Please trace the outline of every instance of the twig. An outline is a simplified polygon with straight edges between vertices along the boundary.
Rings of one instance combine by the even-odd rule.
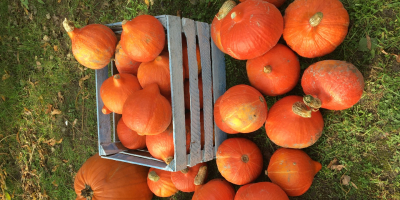
[[[7,138],[11,136],[15,135],[17,134],[13,134],[9,135],[0,140],[0,143]]]

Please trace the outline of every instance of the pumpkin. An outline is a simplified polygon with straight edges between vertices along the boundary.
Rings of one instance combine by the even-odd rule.
[[[128,97],[130,95],[136,91],[142,89],[137,79],[134,75],[130,74],[117,74],[111,77],[110,77],[103,82],[100,88],[100,96],[103,101],[106,108],[115,113],[122,114],[123,105]]]
[[[283,5],[286,1],[287,0],[263,0],[270,3],[274,5],[278,8]],[[240,2],[243,2],[247,0],[245,0],[240,0]]]
[[[322,167],[320,163],[311,159],[304,151],[297,149],[293,149],[281,148],[275,151],[270,160],[269,165],[267,170],[267,174],[271,181],[281,187],[285,191],[288,196],[299,196],[303,194],[308,190],[312,183],[313,179],[316,174]]]
[[[305,94],[304,102],[311,107],[317,109],[320,107],[331,110],[343,110],[351,107],[359,101],[363,93],[364,85],[364,78],[360,71],[352,64],[344,61],[334,60],[324,60],[313,64],[304,71],[301,82],[302,87]]]
[[[71,40],[72,44],[72,51],[75,58],[79,63],[88,68],[95,69],[99,69],[103,68],[109,64],[110,60],[114,55],[117,40],[116,36],[111,29],[104,25],[100,24],[92,24],[85,26],[81,28],[75,28],[74,23],[66,19],[63,22],[63,26]]]
[[[124,146],[129,149],[141,149],[145,147],[146,147],[146,136],[141,136],[139,135],[134,131],[128,128],[125,124],[122,119],[120,119],[117,125],[117,134],[119,139],[123,146]]]
[[[127,127],[135,131],[140,135],[155,135],[160,133],[166,130],[171,122],[172,116],[172,109],[170,104],[166,98],[160,94],[157,84],[154,83],[149,85],[142,90],[136,91],[129,96],[126,101],[123,107],[122,118]]]
[[[265,126],[266,133],[271,141],[280,146],[288,148],[295,148],[299,149],[308,147],[314,144],[319,139],[322,134],[324,124],[322,114],[318,111],[312,112],[302,101],[302,97],[298,96],[286,96],[275,103],[269,111]]]
[[[102,111],[102,113],[106,115],[111,113],[113,111],[111,111],[105,106],[103,106]]]
[[[142,63],[133,60],[124,52],[119,42],[117,45],[115,55],[115,64],[117,69],[119,73],[125,73],[132,74],[136,76],[139,66]]]
[[[214,43],[222,52],[226,53],[221,43],[220,31],[221,27],[222,21],[230,11],[232,8],[236,6],[236,2],[232,0],[228,0],[224,2],[219,11],[215,16],[212,22],[211,27],[211,36]]]
[[[173,195],[178,192],[178,190],[174,185],[171,180],[171,172],[153,168],[150,168],[147,179],[147,183],[150,189],[156,196],[161,197],[169,197]]]
[[[235,191],[233,187],[230,183],[225,180],[221,179],[213,179],[197,189],[196,190],[192,198],[192,200],[233,200],[235,195]]]
[[[200,111],[200,128],[201,136],[200,134],[201,140],[200,138],[201,149],[204,149],[205,141],[205,135],[204,122],[204,118],[203,111]],[[186,133],[187,135],[191,135],[191,117],[190,113],[189,113],[185,115],[185,125]],[[213,144],[215,144],[215,134],[213,129]]]
[[[327,1],[315,0],[296,0],[290,4],[285,11],[283,37],[289,47],[299,54],[301,57],[312,58],[319,57],[330,53],[336,49],[343,41],[347,35],[349,23],[349,15],[339,0],[331,0]]]
[[[146,136],[146,145],[150,154],[155,158],[162,160],[167,164],[169,164],[174,158],[174,152],[173,131],[173,127],[172,122],[165,131],[159,134]],[[190,133],[186,132],[186,148],[188,154],[190,147]]]
[[[164,47],[166,38],[163,26],[154,16],[148,15],[139,15],[130,21],[124,20],[122,23],[122,28],[121,41],[120,41],[122,48],[131,59],[140,62],[148,62],[154,60],[162,51]]]
[[[269,182],[260,182],[256,183],[253,183],[245,185],[241,187],[240,187],[235,196],[235,200],[261,200],[259,199],[268,200],[289,200],[289,199],[286,193],[277,185],[273,183]]]
[[[219,107],[220,101],[222,96],[220,96],[217,100],[214,105],[214,119],[215,123],[219,129],[220,129],[224,132],[230,134],[234,134],[239,133],[239,132],[232,129],[222,120]]]
[[[188,52],[187,45],[183,45],[182,53],[183,57],[183,65],[185,74],[185,78],[188,79],[189,79],[189,67]],[[196,54],[198,70],[197,75],[201,73],[201,65],[200,50],[198,45],[196,45]]]
[[[288,92],[294,88],[297,83],[299,79],[300,69],[300,64],[298,59],[294,52],[284,45],[278,44],[262,56],[253,59],[247,60],[246,65],[247,75],[252,86],[265,95],[272,96],[276,96],[284,94]]]
[[[279,10],[274,5],[264,1],[254,0],[248,0],[239,4],[233,8],[223,20],[221,26],[220,31],[221,43],[226,53],[236,59],[243,60],[252,59],[263,55],[276,45],[282,34],[283,30],[283,18]]]
[[[184,85],[184,94],[185,108],[189,110],[190,110],[190,93],[189,80],[185,80]],[[202,78],[199,77],[198,79],[198,83],[199,99],[200,109],[204,108],[203,107],[203,85]]]
[[[149,167],[146,167],[102,158],[97,154],[88,159],[81,167],[75,176],[74,187],[77,196],[76,200],[85,200],[90,199],[103,200],[107,200],[111,199],[116,200],[123,200],[127,199],[136,200],[152,200],[153,195],[146,183],[146,178]]]
[[[264,123],[266,119],[267,115],[267,105],[265,100],[263,96],[259,91],[252,87],[247,85],[236,85],[226,91],[221,98],[219,106],[221,118],[230,128],[241,133],[247,133],[252,132],[260,128]]]
[[[217,151],[216,160],[217,166],[219,171],[224,178],[228,181],[234,184],[238,185],[242,185],[247,184],[255,180],[261,173],[263,166],[263,158],[260,150],[255,143],[247,139],[243,138],[229,138],[222,142]]]
[[[201,185],[204,180],[207,173],[207,164],[205,163],[200,163],[192,167],[188,167],[180,171],[175,172],[171,172],[171,179],[173,183],[177,189],[183,192],[194,192],[197,185]],[[196,176],[199,180],[201,179],[202,181],[196,185],[195,182]],[[204,169],[200,171],[201,167],[202,168]],[[199,176],[203,176],[201,177],[199,179]]]

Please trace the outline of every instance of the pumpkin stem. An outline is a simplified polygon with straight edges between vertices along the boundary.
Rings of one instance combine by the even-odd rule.
[[[85,200],[92,200],[93,195],[93,191],[89,185],[85,184],[85,188],[81,190],[81,196],[85,198],[87,199]]]
[[[305,104],[301,102],[295,102],[292,106],[292,111],[296,114],[304,118],[311,118],[311,110],[309,110]]]
[[[111,113],[111,111],[104,105],[102,109],[102,113],[106,115]]]
[[[323,13],[322,12],[318,12],[312,16],[309,21],[309,22],[312,27],[315,27],[319,25],[322,20],[323,16]]]
[[[150,173],[149,171],[148,178],[152,181],[157,182],[160,178],[155,171],[151,171]]]
[[[268,73],[271,73],[272,69],[273,68],[269,65],[266,65],[268,66],[264,66],[264,71],[263,69],[264,73],[270,74]]]
[[[307,95],[303,97],[303,102],[308,106],[312,108],[312,111],[316,112],[320,108],[322,104],[321,100],[316,97],[314,97],[311,95]]]
[[[113,76],[114,84],[117,88],[118,87],[121,85],[122,81],[121,76],[118,74],[116,74]]]
[[[250,160],[249,159],[248,155],[242,155],[241,159],[242,161],[242,162],[246,163]]]
[[[184,174],[187,174],[189,172],[189,168],[186,168],[180,171]]]
[[[207,166],[201,166],[199,169],[199,170],[194,180],[194,185],[203,185],[205,180],[205,178],[207,174]]]
[[[70,22],[66,17],[65,20],[63,22],[63,26],[66,31],[68,34],[71,39],[73,36],[73,31],[75,28],[74,24],[71,20]]]
[[[229,1],[225,1],[223,5],[221,7],[219,11],[216,16],[218,20],[222,20],[236,5],[236,2],[231,0],[227,0]]]
[[[166,158],[165,162],[166,164],[170,164],[173,159],[173,158],[174,157],[170,156]]]

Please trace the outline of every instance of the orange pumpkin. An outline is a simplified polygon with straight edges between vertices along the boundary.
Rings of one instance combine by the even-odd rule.
[[[189,79],[189,65],[188,54],[187,45],[182,45],[184,46],[182,50],[183,60],[183,65],[185,73],[185,78],[188,79]],[[197,75],[201,73],[201,65],[200,50],[198,45],[196,45],[196,54],[198,70]]]
[[[189,81],[187,78],[184,83],[184,94],[185,108],[189,110],[190,110],[190,92]],[[198,83],[199,99],[200,109],[204,108],[203,107],[203,85],[202,78],[199,77],[198,79]]]
[[[263,55],[254,59],[248,60],[246,64],[247,75],[252,86],[258,90],[265,95],[272,96],[276,96],[284,94],[288,92],[294,88],[297,83],[299,79],[300,69],[300,64],[298,59],[294,52],[284,45],[278,44],[269,51]]]
[[[220,129],[224,132],[230,134],[235,134],[239,133],[239,132],[232,129],[222,120],[219,107],[220,101],[222,96],[220,96],[217,100],[214,105],[214,119],[215,123],[219,129]]]
[[[166,98],[160,94],[157,84],[154,83],[149,85],[142,90],[136,91],[129,96],[126,101],[123,107],[122,118],[125,124],[131,129],[135,131],[140,135],[155,135],[165,131],[171,122],[172,116],[172,109],[170,104]]]
[[[270,160],[269,165],[267,170],[267,174],[271,181],[281,187],[285,191],[288,196],[299,196],[303,194],[308,190],[312,183],[314,177],[317,173],[322,167],[320,163],[311,159],[304,151],[297,149],[293,149],[281,148],[275,151]]]
[[[115,64],[117,69],[119,73],[125,73],[132,74],[136,76],[137,75],[137,71],[141,63],[133,60],[124,52],[119,42],[117,45],[115,55]]]
[[[221,41],[220,32],[222,21],[230,11],[232,8],[236,6],[236,2],[231,0],[227,0],[221,7],[219,11],[215,16],[212,22],[211,27],[211,36],[214,43],[222,52],[226,53],[224,49],[223,48]]]
[[[267,200],[289,200],[289,199],[286,193],[277,185],[273,183],[269,182],[261,182],[257,183],[253,183],[245,185],[241,187],[240,187],[235,196],[235,200],[262,200],[260,199]]]
[[[146,147],[146,136],[141,136],[139,135],[134,131],[128,128],[125,124],[122,119],[120,119],[117,125],[117,134],[119,139],[123,146],[124,146],[129,149],[141,149],[145,147]]]
[[[64,28],[67,32],[71,40],[72,44],[72,51],[74,56],[79,63],[88,68],[95,69],[99,69],[103,68],[109,64],[110,59],[114,56],[115,48],[117,42],[117,38],[111,29],[104,25],[100,24],[91,24],[81,28],[75,28],[74,24],[70,20],[65,19],[63,23]]]
[[[123,200],[127,199],[136,200],[151,200],[153,196],[146,182],[146,178],[149,168],[141,166],[102,158],[97,154],[88,159],[81,167],[75,176],[74,187],[77,196],[76,200],[85,200],[89,199],[104,200]]]
[[[201,178],[204,182],[205,177],[207,173],[207,164],[205,163],[200,163],[192,167],[187,167],[187,168],[180,171],[175,172],[171,172],[171,179],[177,189],[183,192],[194,192],[196,187],[198,187],[195,183],[195,178],[199,176],[204,176]],[[201,168],[205,168],[205,170],[200,171]]]
[[[139,83],[137,78],[131,74],[117,74],[111,77],[110,77],[103,82],[100,89],[100,96],[103,101],[106,108],[115,113],[122,114],[123,106],[128,96],[137,91],[142,89]]]
[[[263,166],[263,158],[260,150],[255,143],[247,139],[243,138],[229,138],[222,142],[222,143],[218,148],[216,157],[216,161],[218,169],[222,176],[228,181],[234,184],[239,185],[244,185],[249,183],[255,180],[261,173]]]
[[[147,183],[150,189],[156,196],[161,197],[169,197],[173,195],[178,192],[178,190],[174,185],[171,180],[171,172],[153,168],[150,168],[147,179]]]
[[[278,8],[283,5],[286,1],[287,0],[262,0],[268,2],[274,5]],[[243,2],[247,0],[245,0],[240,0],[240,2]]]
[[[327,1],[315,0],[296,0],[290,4],[285,11],[284,22],[285,26],[283,32],[283,37],[289,47],[299,54],[300,56],[308,58],[313,58],[322,56],[332,52],[341,44],[347,35],[349,23],[349,15],[339,0],[331,0]]]
[[[196,190],[192,198],[192,200],[233,200],[235,196],[235,191],[233,187],[230,183],[223,179],[213,179],[202,186],[196,189]]]

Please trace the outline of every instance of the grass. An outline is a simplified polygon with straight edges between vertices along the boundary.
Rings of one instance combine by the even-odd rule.
[[[80,1],[74,0],[42,1],[26,0],[16,1],[6,0],[0,2],[0,75],[2,79],[0,83],[0,196],[4,199],[65,199],[76,199],[73,187],[74,175],[86,159],[97,152],[97,135],[96,128],[94,71],[83,68],[72,56],[70,40],[61,27],[61,21],[67,16],[79,27],[92,23],[100,23],[104,24],[129,19],[144,13],[155,15],[167,14],[176,15],[179,10],[182,16],[196,20],[210,23],[223,1],[204,0],[195,6],[184,0],[156,0],[153,6],[148,8],[144,1],[121,0],[109,1]],[[385,55],[382,50],[388,53],[400,54],[400,2],[393,0],[378,1],[342,0],[350,16],[351,21],[348,34],[344,42],[332,53],[320,58],[310,59],[300,58],[302,70],[318,60],[332,59],[345,60],[357,66],[364,76],[365,86],[363,97],[354,107],[343,111],[334,111],[322,110],[325,124],[323,135],[316,144],[304,150],[314,159],[322,163],[323,168],[315,177],[312,187],[304,195],[290,199],[400,199],[400,64],[393,55]],[[249,84],[246,76],[245,61],[238,61],[226,56],[228,87],[239,84]],[[253,133],[236,135],[232,137],[245,137],[255,141],[263,153],[265,170],[272,154],[278,147],[268,139],[263,128]],[[375,50],[359,51],[360,40],[365,40],[367,35],[378,42]],[[269,108],[278,100],[287,95],[302,95],[301,87],[299,83],[294,90],[285,95],[276,97],[266,97]],[[327,165],[335,158],[346,167],[340,171],[328,169]],[[209,178],[221,177],[212,160]],[[340,178],[344,175],[349,175],[354,185],[341,185]],[[170,199],[191,199],[191,193],[179,193]],[[255,181],[269,181],[266,175],[262,175]],[[284,10],[291,1],[287,1],[280,9],[284,15]]]

